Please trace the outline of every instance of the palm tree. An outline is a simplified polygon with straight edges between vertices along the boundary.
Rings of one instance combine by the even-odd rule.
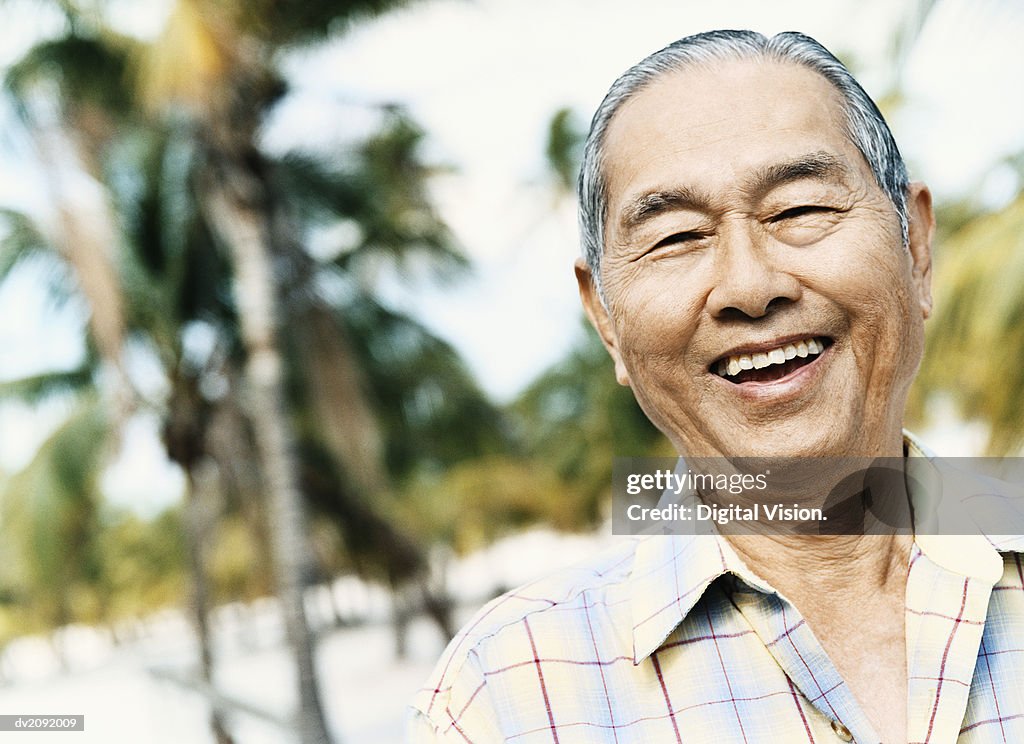
[[[936,311],[928,326],[928,352],[922,366],[911,407],[920,418],[930,398],[939,391],[955,395],[962,416],[987,422],[989,429],[988,452],[994,456],[1018,453],[1024,442],[1024,403],[1019,392],[1024,388],[1024,369],[1019,365],[1024,353],[1024,195],[1019,195],[1007,207],[995,212],[984,212],[968,218],[943,241],[937,255],[934,285]]]
[[[102,618],[98,590],[102,571],[97,540],[101,501],[97,463],[102,460],[110,424],[101,400],[94,396],[84,402],[64,424],[46,440],[31,462],[5,485],[0,503],[0,520],[6,529],[2,547],[5,590],[16,605],[21,627],[28,631],[38,631],[68,624],[73,621],[94,622]]]
[[[324,740],[299,589],[307,558],[298,487],[316,496],[324,511],[342,517],[350,550],[384,566],[385,577],[396,586],[413,579],[445,632],[452,632],[445,602],[427,589],[424,548],[385,517],[395,490],[390,473],[400,476],[425,458],[413,452],[409,439],[447,419],[446,437],[432,439],[426,457],[442,464],[457,456],[437,445],[487,430],[496,417],[446,346],[437,344],[421,327],[374,304],[355,277],[360,265],[383,253],[398,258],[418,251],[458,266],[449,236],[427,202],[415,150],[422,135],[397,109],[386,112],[384,131],[353,154],[358,168],[333,172],[307,157],[266,158],[256,145],[256,130],[283,86],[273,73],[272,50],[323,33],[323,20],[383,7],[376,3],[337,5],[262,3],[266,24],[236,7],[183,1],[172,14],[164,37],[149,49],[87,22],[70,3],[68,37],[38,45],[9,78],[10,88],[26,101],[38,79],[57,84],[65,114],[59,117],[68,139],[80,145],[80,165],[105,185],[124,230],[117,277],[124,327],[159,359],[172,389],[164,427],[168,453],[188,473],[190,510],[199,509],[213,460],[223,490],[244,495],[256,488],[276,493],[269,532],[276,537],[276,566],[294,646],[298,648],[304,741]],[[361,240],[326,262],[312,262],[301,241],[308,224],[344,217],[360,225]],[[380,340],[373,340],[373,324],[383,323],[405,339],[400,359],[420,359],[406,367],[382,359]],[[348,277],[348,303],[316,288],[326,273]],[[405,403],[429,388],[446,400],[424,415]],[[29,247],[53,247],[27,220],[14,216]],[[214,336],[213,348],[197,356],[186,337],[198,328]],[[140,109],[126,84],[133,69],[140,69],[146,108]],[[300,468],[293,457],[328,453],[330,468]],[[288,405],[298,395],[312,413],[299,417],[300,449]],[[197,626],[204,637],[202,571],[196,570]],[[474,412],[475,427],[459,424],[463,412]],[[201,564],[201,535],[193,535],[193,551]],[[238,499],[251,512],[260,512],[258,500]],[[416,368],[432,373],[413,385]],[[311,473],[335,472],[333,479],[307,477]],[[290,327],[282,346],[278,327]],[[479,442],[494,441],[493,427]],[[248,388],[239,383],[246,365]],[[408,412],[387,413],[396,404]]]

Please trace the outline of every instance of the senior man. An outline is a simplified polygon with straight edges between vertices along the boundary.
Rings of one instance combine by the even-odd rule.
[[[579,183],[584,258],[575,267],[583,304],[615,363],[615,374],[682,455],[701,457],[911,457],[926,454],[901,428],[906,394],[923,352],[923,325],[931,306],[929,287],[933,218],[929,190],[909,181],[898,150],[878,109],[840,62],[814,40],[792,32],[766,38],[751,31],[715,31],[682,39],[636,65],[615,82],[594,117]],[[894,529],[882,534],[657,536],[624,542],[598,559],[506,594],[486,606],[451,643],[430,681],[414,700],[413,741],[501,742],[1024,742],[1024,583],[1019,538],[931,537]],[[786,493],[795,502],[810,502],[820,493]]]

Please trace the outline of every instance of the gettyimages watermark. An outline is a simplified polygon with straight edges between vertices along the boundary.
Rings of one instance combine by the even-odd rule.
[[[1024,458],[616,458],[613,467],[613,534],[776,534],[832,535],[877,534],[1024,535]]]

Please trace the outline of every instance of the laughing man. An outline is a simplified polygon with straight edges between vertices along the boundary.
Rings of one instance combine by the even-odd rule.
[[[930,252],[934,224],[930,193],[922,183],[910,183],[893,137],[874,103],[838,60],[811,38],[790,32],[769,39],[748,31],[716,31],[682,39],[637,64],[615,82],[594,117],[579,181],[583,256],[575,268],[583,304],[615,363],[615,374],[682,455],[700,457],[913,457],[927,454],[901,427],[906,396],[922,355],[924,322],[930,311]],[[883,535],[754,535],[660,536],[624,542],[597,560],[508,593],[485,606],[451,643],[428,684],[416,697],[411,728],[413,742],[639,742],[1024,742],[1024,540],[925,536],[896,530]],[[812,499],[813,493],[787,493],[794,502]]]

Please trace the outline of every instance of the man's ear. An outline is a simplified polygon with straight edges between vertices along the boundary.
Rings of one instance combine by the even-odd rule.
[[[935,222],[930,191],[926,185],[920,182],[914,182],[909,185],[907,194],[908,230],[909,251],[912,263],[912,278],[918,293],[919,301],[924,318],[929,317],[932,309],[931,282],[931,250],[935,227]]]
[[[583,258],[577,258],[574,267],[582,304],[591,323],[597,331],[614,363],[616,378],[619,384],[626,386],[630,385],[629,375],[622,360],[613,323],[606,308],[600,298],[590,270]]]

